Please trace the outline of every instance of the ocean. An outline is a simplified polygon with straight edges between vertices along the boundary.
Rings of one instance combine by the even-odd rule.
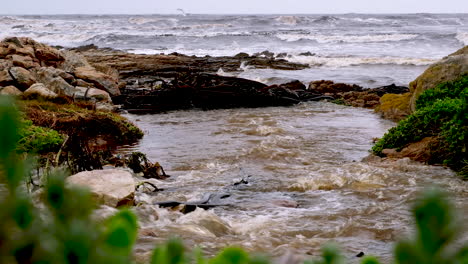
[[[149,54],[169,54],[175,52],[188,55],[205,56],[231,56],[241,52],[253,54],[265,51],[273,52],[277,56],[293,62],[298,62],[310,65],[309,69],[297,71],[289,71],[265,69],[253,69],[246,66],[233,73],[225,73],[222,68],[218,73],[237,76],[272,84],[297,79],[307,84],[309,81],[323,79],[356,84],[370,88],[389,84],[406,85],[424,71],[428,65],[468,44],[468,14],[393,14],[389,15],[359,14],[343,14],[341,15],[127,15],[58,15],[0,16],[0,38],[11,36],[26,36],[47,44],[72,47],[90,44],[124,50],[132,53]]]

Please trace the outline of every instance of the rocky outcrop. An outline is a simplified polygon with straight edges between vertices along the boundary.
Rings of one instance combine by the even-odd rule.
[[[336,100],[336,102],[357,107],[362,107],[374,109],[380,105],[381,97],[388,94],[400,94],[408,92],[408,88],[394,85],[395,84],[369,89],[365,89],[357,85],[351,85],[343,83],[334,83],[333,81],[325,80],[318,81],[314,81],[309,84],[309,90],[331,97]]]
[[[323,99],[321,94],[308,91],[302,83],[296,82],[280,85],[269,86],[255,81],[239,78],[222,76],[204,73],[194,74],[180,75],[177,79],[169,83],[162,81],[158,87],[154,89],[126,89],[125,96],[119,103],[123,104],[126,109],[131,112],[157,112],[170,110],[196,108],[207,109],[246,107],[285,106],[296,104],[302,101]]]
[[[0,87],[13,86],[22,91],[27,91],[34,83],[42,83],[28,91],[27,95],[36,94],[41,96],[48,94],[47,98],[59,96],[65,96],[71,98],[78,97],[111,103],[109,95],[114,96],[120,95],[118,74],[106,67],[104,72],[101,68],[91,66],[83,56],[72,51],[59,50],[37,42],[28,38],[7,38],[0,42]],[[83,85],[90,92],[90,96],[83,96]],[[54,94],[49,93],[50,90]]]
[[[86,187],[90,189],[94,198],[97,202],[97,203],[115,207],[126,205],[133,205],[134,203],[135,182],[131,173],[125,170],[113,169],[103,170],[84,171],[71,176],[67,178],[67,183],[80,186]]]
[[[457,79],[463,75],[468,73],[468,46],[465,47],[446,57],[432,65],[422,74],[410,84],[411,97],[409,101],[409,106],[411,111],[415,111],[416,101],[420,94],[426,90],[434,88],[438,84],[442,82],[451,81]]]

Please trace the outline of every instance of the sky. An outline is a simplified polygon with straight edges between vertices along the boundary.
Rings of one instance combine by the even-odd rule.
[[[0,14],[8,15],[23,14],[165,14],[178,13],[177,9],[182,9],[189,13],[212,14],[324,14],[347,13],[468,13],[468,0],[72,0],[1,0],[0,9]]]

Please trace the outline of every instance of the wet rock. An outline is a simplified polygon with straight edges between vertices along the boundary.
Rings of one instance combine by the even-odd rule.
[[[44,84],[40,83],[35,83],[29,88],[24,91],[24,96],[27,98],[35,98],[39,97],[46,98],[56,98],[58,95],[54,92],[48,89]]]
[[[112,207],[116,207],[126,205],[134,205],[134,200],[135,182],[130,172],[124,170],[114,169],[110,169],[108,170],[103,170],[85,171],[71,176],[67,178],[67,183],[75,185],[78,185],[90,188],[94,198],[99,204],[104,204]]]
[[[36,78],[27,70],[21,67],[13,67],[11,68],[10,68],[9,72],[11,76],[14,80],[18,88],[25,90],[30,87],[30,86],[36,82]]]
[[[299,53],[300,56],[315,56],[316,54],[315,53],[311,53],[310,51],[307,52]]]
[[[275,54],[274,53],[267,50],[253,54],[254,57],[264,57],[269,58],[271,58],[269,59],[274,58]]]
[[[102,89],[109,93],[110,95],[115,96],[120,95],[120,91],[118,88],[118,80],[113,79],[112,77],[96,70],[94,67],[88,66],[83,67],[79,67],[75,69],[74,74],[76,77],[84,80],[87,82],[93,83],[97,88]]]
[[[13,86],[7,86],[5,87],[0,87],[0,94],[3,95],[9,95],[18,96],[22,94],[24,92],[22,92],[17,88]]]
[[[410,91],[412,95],[408,103],[411,111],[415,111],[416,101],[420,94],[429,89],[433,88],[441,82],[452,81],[457,79],[463,75],[468,73],[468,46],[465,47],[435,63],[428,67],[425,72],[418,77],[412,82],[410,84]]]
[[[246,58],[250,57],[250,55],[244,52],[242,52],[237,54],[233,57],[235,58],[239,58],[243,59],[241,58]]]
[[[322,94],[326,94],[335,95],[339,93],[341,93],[353,91],[362,91],[363,88],[357,85],[351,85],[343,83],[336,83],[332,81],[328,80],[320,80],[318,81],[313,81],[309,83],[309,85],[308,89],[312,91],[315,91]]]
[[[390,158],[402,159],[403,158],[409,158],[412,160],[422,162],[426,162],[431,159],[432,153],[432,147],[439,143],[438,142],[437,138],[433,137],[427,137],[417,142],[412,143],[407,146],[400,151],[393,149],[384,149],[381,153]]]

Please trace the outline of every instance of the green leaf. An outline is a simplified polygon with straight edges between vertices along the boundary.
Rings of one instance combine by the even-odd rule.
[[[136,239],[137,233],[137,222],[136,217],[129,209],[123,209],[125,210],[120,210],[117,214],[109,218],[106,223],[105,241],[107,246],[111,249],[118,251],[115,253],[129,254]]]

